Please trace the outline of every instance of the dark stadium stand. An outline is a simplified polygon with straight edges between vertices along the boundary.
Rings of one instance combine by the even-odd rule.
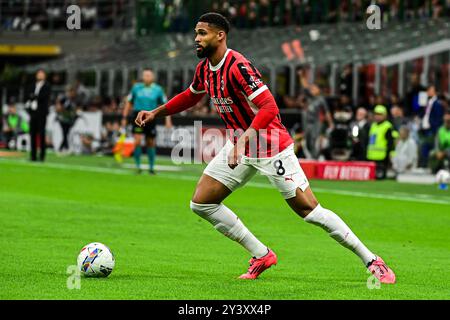
[[[445,18],[437,20],[417,21],[411,21],[404,23],[394,22],[385,25],[383,29],[378,31],[369,30],[364,23],[344,23],[332,25],[307,25],[300,30],[293,26],[287,27],[264,28],[253,30],[236,30],[231,33],[229,41],[231,48],[235,48],[256,61],[261,65],[285,65],[289,62],[281,48],[283,43],[289,43],[294,40],[300,40],[304,51],[306,60],[301,62],[320,64],[338,63],[345,64],[355,61],[366,63],[378,58],[424,45],[450,37],[450,19]],[[72,57],[69,52],[65,58],[44,64],[29,67],[28,71],[42,66],[54,70],[64,70],[69,62],[74,68],[87,70],[95,66],[99,68],[110,65],[125,64],[131,66],[150,63],[156,68],[162,68],[168,66],[175,68],[181,68],[189,64],[195,64],[197,59],[193,52],[193,38],[191,34],[155,34],[110,46],[99,50],[94,50],[83,56]],[[311,40],[310,33],[316,31],[320,34],[317,40]]]

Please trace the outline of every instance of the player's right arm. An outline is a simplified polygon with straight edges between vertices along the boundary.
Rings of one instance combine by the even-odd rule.
[[[174,114],[179,113],[192,107],[199,102],[206,93],[204,85],[203,73],[202,69],[205,63],[206,58],[198,64],[196,70],[193,81],[189,88],[177,95],[161,106],[151,111],[140,111],[135,121],[138,126],[145,126],[145,124],[152,121],[157,117],[162,117]]]

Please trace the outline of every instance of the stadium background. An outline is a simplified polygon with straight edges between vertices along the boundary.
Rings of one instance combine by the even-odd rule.
[[[27,98],[27,89],[34,83],[34,72],[39,68],[46,70],[52,87],[52,105],[69,94],[70,88],[75,91],[73,99],[78,111],[100,112],[103,127],[89,130],[90,123],[72,130],[71,151],[75,153],[110,153],[115,141],[125,97],[145,66],[151,66],[157,74],[157,82],[163,86],[169,98],[189,85],[197,59],[193,53],[193,20],[206,10],[219,11],[229,18],[234,29],[230,37],[230,47],[242,52],[257,64],[277,100],[284,121],[298,141],[298,155],[303,158],[337,160],[365,160],[367,140],[359,139],[355,126],[356,110],[362,107],[370,112],[366,117],[370,123],[374,106],[380,104],[388,107],[390,120],[398,131],[403,124],[408,127],[419,149],[418,165],[428,168],[428,151],[421,152],[420,123],[425,105],[419,106],[418,95],[431,84],[436,86],[442,108],[448,108],[449,77],[448,2],[442,1],[227,1],[77,1],[4,1],[0,11],[2,26],[1,98],[3,113],[7,113],[7,102],[16,101],[20,111]],[[209,124],[215,112],[206,98],[186,114]],[[81,30],[68,31],[66,25],[67,5],[78,3],[81,9]],[[366,26],[367,9],[370,4],[377,4],[381,10],[382,29],[372,31]],[[318,104],[320,120],[313,124],[321,129],[313,135],[308,131],[307,108],[314,103]],[[160,129],[159,152],[167,154],[173,145],[170,141],[170,131]],[[60,145],[59,125],[49,126],[48,145]],[[306,83],[319,86],[321,92],[311,98]],[[333,118],[333,125],[326,123],[323,104],[328,106]],[[186,123],[182,116],[175,119],[175,126]]]
[[[442,111],[448,110],[450,59],[450,2],[437,0],[347,1],[301,0],[209,1],[105,0],[67,1],[63,0],[29,1],[0,0],[0,100],[1,104],[0,141],[0,206],[5,227],[0,246],[6,249],[13,240],[18,247],[13,253],[2,250],[2,255],[26,266],[24,275],[7,272],[0,276],[0,282],[9,286],[1,298],[99,298],[97,289],[102,289],[104,298],[345,298],[449,298],[445,286],[448,282],[449,246],[448,221],[449,195],[435,185],[435,163],[421,153],[421,126],[428,99],[422,95],[431,84],[435,86]],[[342,210],[371,245],[389,255],[399,271],[400,286],[375,293],[365,287],[366,275],[359,276],[363,287],[352,278],[362,271],[352,266],[341,284],[328,266],[331,260],[338,270],[356,262],[329,244],[320,232],[315,233],[286,217],[279,196],[265,188],[259,176],[248,190],[233,196],[234,205],[260,234],[272,234],[267,226],[277,222],[273,242],[284,246],[285,261],[266,288],[226,282],[241,270],[232,261],[245,262],[240,251],[214,237],[205,226],[185,213],[191,190],[204,165],[174,166],[167,157],[159,157],[158,177],[135,177],[129,169],[133,168],[131,158],[119,166],[110,155],[119,138],[119,125],[126,95],[145,67],[152,67],[169,98],[189,85],[198,60],[194,54],[193,29],[197,17],[210,9],[223,13],[233,23],[228,46],[245,54],[261,71],[278,103],[283,121],[296,139],[298,155],[305,170],[315,177],[309,168],[334,159],[340,166],[355,165],[355,161],[365,160],[367,144],[362,144],[357,127],[360,120],[372,123],[375,105],[386,105],[389,120],[397,131],[406,126],[419,152],[413,167],[400,175],[390,167],[390,177],[410,184],[394,181],[360,182],[312,181],[318,195],[331,206]],[[25,123],[29,118],[25,106],[36,72],[40,68],[46,71],[52,87],[51,110],[47,124],[47,146],[55,151],[49,155],[47,163],[35,165],[27,162],[29,142],[25,128],[19,128],[15,134],[16,143],[10,144],[5,130],[10,106],[14,104]],[[72,293],[60,286],[65,280],[64,268],[74,259],[71,254],[90,241],[103,241],[119,252],[120,268],[111,277],[117,282],[83,283],[84,293]],[[61,132],[53,106],[71,94],[80,116],[72,127],[69,152],[58,152]],[[207,98],[186,113],[172,117],[175,128],[192,128],[193,121],[202,119],[204,126],[222,126]],[[312,144],[307,145],[309,107],[316,103],[321,106],[316,125],[321,127]],[[81,30],[68,30],[66,9],[72,3],[81,7]],[[171,131],[159,122],[158,153],[168,155],[172,146]],[[381,30],[369,30],[366,9],[372,4],[378,5],[382,14]],[[45,269],[53,267],[39,254],[49,249],[58,268],[56,280],[49,271],[35,271],[36,263],[43,263]],[[227,251],[226,273],[218,276],[213,268],[219,248]],[[295,241],[313,243],[301,253],[302,272],[307,278],[295,278],[299,271],[297,266]],[[105,228],[86,235],[93,211]],[[175,219],[197,231],[197,239],[190,239],[184,230],[170,223]],[[187,261],[178,253],[169,258],[166,252],[177,252],[180,241],[192,255]],[[209,263],[207,281],[194,273],[204,271],[198,261]],[[252,212],[262,214],[255,201],[270,211],[258,222]],[[135,255],[143,259],[127,270],[124,263]],[[329,129],[323,105],[327,105],[333,118],[333,126]],[[27,252],[31,244],[35,245],[33,262],[27,266]],[[191,279],[183,279],[186,270],[172,265],[172,260],[184,263]],[[180,193],[172,199],[165,192],[176,185]],[[410,268],[412,255],[420,257],[413,272]],[[172,241],[161,243],[167,229],[173,236]],[[355,118],[361,107],[369,112],[360,119]],[[331,175],[327,178],[346,180],[348,176]],[[321,91],[315,96],[311,94],[315,84]],[[329,260],[315,252],[328,252]],[[183,274],[175,279],[169,278],[172,273]],[[149,191],[158,201],[147,199]],[[143,207],[152,208],[151,218]],[[369,207],[363,214],[356,208]],[[222,280],[230,287],[216,285]],[[148,270],[155,278],[144,276]],[[368,227],[366,221],[377,221]]]

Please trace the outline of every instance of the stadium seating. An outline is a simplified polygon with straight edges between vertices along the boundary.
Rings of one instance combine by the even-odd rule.
[[[299,39],[305,54],[306,61],[294,61],[324,65],[335,63],[343,64],[351,62],[369,62],[381,57],[427,44],[450,37],[450,18],[443,18],[436,20],[415,20],[404,23],[394,22],[383,25],[381,30],[369,30],[364,23],[342,23],[331,25],[324,24],[318,25],[308,25],[300,29],[293,26],[283,27],[264,28],[252,30],[232,30],[229,39],[229,46],[238,50],[253,60],[258,61],[260,66],[281,66],[289,63],[281,48],[283,43]],[[66,53],[65,57],[48,63],[28,67],[29,72],[41,66],[53,70],[66,70],[68,66],[80,70],[88,70],[94,67],[102,69],[125,66],[132,68],[141,65],[151,65],[159,69],[171,68],[178,69],[194,65],[198,61],[194,54],[193,47],[194,43],[192,34],[169,34],[152,34],[148,36],[114,43],[87,53],[73,55]],[[317,31],[320,35],[314,42],[310,35],[311,31]]]

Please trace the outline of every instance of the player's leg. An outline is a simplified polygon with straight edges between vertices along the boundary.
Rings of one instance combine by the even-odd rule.
[[[150,124],[149,123],[146,129],[145,133],[146,139],[147,155],[149,163],[149,170],[150,174],[155,174],[154,169],[156,154],[156,127],[154,123]]]
[[[318,226],[325,230],[331,237],[344,247],[355,253],[362,261],[367,268],[383,283],[395,283],[395,273],[386,265],[382,259],[370,251],[339,216],[332,211],[321,206],[316,199],[310,187],[309,187],[303,191],[299,188],[296,189],[295,197],[286,200],[290,207],[307,222]]]
[[[332,211],[321,206],[314,195],[310,187],[308,187],[303,191],[299,188],[296,189],[295,197],[285,200],[293,210],[307,222],[321,227],[335,240],[343,246],[354,252],[363,262],[366,266],[376,259],[376,255],[371,252],[359,239],[345,223],[341,218]]]
[[[382,282],[390,283],[395,282],[395,274],[384,263],[381,258],[378,257],[369,250],[345,223],[341,218],[332,211],[321,206],[314,195],[309,185],[309,183],[293,151],[293,148],[289,148],[284,151],[270,160],[270,163],[263,164],[259,169],[263,174],[267,175],[272,184],[276,186],[284,197],[291,208],[307,222],[319,226],[323,229],[335,240],[343,246],[356,254],[371,271],[376,268],[376,272],[379,272],[378,277]]]
[[[134,136],[134,150],[133,155],[138,173],[140,173],[141,168],[140,170],[141,159],[142,149],[141,144],[142,134],[140,133],[134,133],[133,138]]]
[[[253,257],[250,261],[250,266],[245,274],[241,275],[240,278],[245,279],[255,279],[263,272],[271,266],[277,263],[277,258],[274,252],[268,248],[252,234],[232,210],[225,206],[222,202],[232,191],[221,182],[204,173],[199,181],[195,191],[190,205],[192,210],[201,217],[209,222],[220,232],[230,239],[237,242],[247,250]]]
[[[233,211],[223,204],[222,202],[232,191],[222,183],[204,173],[199,181],[190,204],[192,210],[198,215],[212,224],[215,229],[230,239],[239,243],[253,256],[258,258],[268,254],[268,248],[255,237],[246,227]]]
[[[230,148],[225,146],[208,165],[200,179],[195,190],[190,206],[195,213],[212,224],[214,228],[229,238],[239,243],[255,257],[262,257],[268,253],[267,247],[258,240],[245,226],[232,210],[225,206],[222,201],[236,189],[244,184],[254,175],[255,171],[251,166],[240,165],[233,170],[226,165],[226,157],[223,156],[228,152]]]

